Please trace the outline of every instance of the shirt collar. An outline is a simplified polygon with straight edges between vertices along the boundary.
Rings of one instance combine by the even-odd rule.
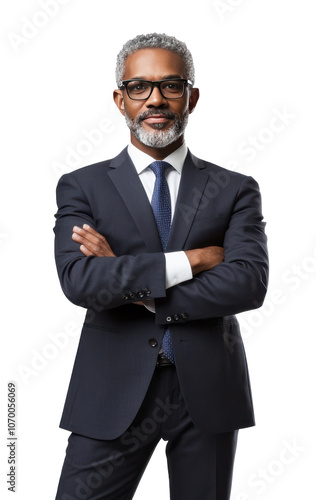
[[[128,153],[137,171],[138,175],[150,165],[154,161],[154,158],[135,147],[131,142],[128,146]],[[182,172],[183,166],[187,153],[187,147],[184,142],[179,148],[162,160],[169,163],[180,175]]]

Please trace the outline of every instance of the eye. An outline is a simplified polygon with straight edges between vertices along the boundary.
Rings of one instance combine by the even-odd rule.
[[[147,82],[137,81],[133,82],[129,82],[128,85],[128,89],[130,93],[135,94],[140,94],[147,91],[150,86]]]
[[[183,82],[181,81],[167,81],[162,83],[162,89],[169,92],[170,93],[181,93],[183,88]]]

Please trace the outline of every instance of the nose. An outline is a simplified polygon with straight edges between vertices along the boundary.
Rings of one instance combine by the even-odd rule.
[[[167,106],[168,102],[167,101],[162,95],[157,85],[155,85],[151,94],[147,100],[146,102],[146,106],[149,107],[153,106],[154,107],[162,107]]]

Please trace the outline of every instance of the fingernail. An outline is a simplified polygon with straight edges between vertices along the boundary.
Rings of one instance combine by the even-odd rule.
[[[83,227],[84,229],[88,229],[91,227],[87,224],[84,224]]]

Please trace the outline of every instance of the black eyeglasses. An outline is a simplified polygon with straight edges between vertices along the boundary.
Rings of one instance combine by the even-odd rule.
[[[183,97],[185,90],[188,85],[193,86],[192,82],[187,79],[167,79],[156,81],[150,81],[139,79],[133,79],[121,81],[119,87],[121,90],[125,88],[129,98],[133,100],[146,100],[149,98],[153,91],[154,86],[157,86],[162,96],[167,99],[178,99]]]

